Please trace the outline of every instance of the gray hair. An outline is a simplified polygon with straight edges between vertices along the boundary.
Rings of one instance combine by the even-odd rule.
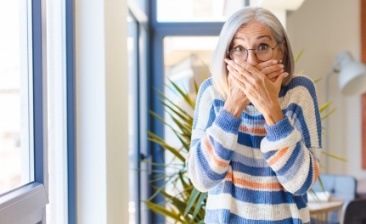
[[[287,84],[293,76],[294,70],[294,63],[295,65],[293,54],[289,40],[285,30],[278,18],[270,11],[259,7],[246,7],[239,10],[229,17],[222,28],[216,48],[211,62],[210,71],[215,89],[226,99],[229,93],[228,74],[224,60],[227,56],[230,45],[235,34],[239,28],[253,21],[256,21],[268,27],[271,31],[275,39],[279,44],[281,41],[284,48],[284,57],[283,62],[285,71],[290,74],[284,79],[283,84]]]

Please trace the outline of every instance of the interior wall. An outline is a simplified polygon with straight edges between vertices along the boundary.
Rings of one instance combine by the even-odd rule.
[[[295,55],[304,49],[304,53],[296,64],[296,71],[304,73],[315,80],[321,78],[321,80],[316,83],[319,97],[319,101],[321,105],[325,103],[326,87],[326,77],[330,70],[337,55],[341,52],[347,50],[352,54],[355,60],[359,61],[361,53],[360,30],[360,4],[359,0],[346,1],[342,0],[306,0],[298,10],[294,12],[288,12],[287,23],[287,29]],[[328,121],[328,129],[324,130],[323,145],[325,151],[328,137],[329,152],[346,158],[349,162],[344,162],[334,159],[328,159],[328,172],[325,166],[326,164],[326,156],[322,156],[322,172],[326,172],[338,174],[351,174],[359,178],[366,178],[366,170],[362,170],[361,163],[361,96],[346,96],[342,95],[338,86],[338,74],[329,76],[329,98],[332,102],[332,107],[337,109],[327,120],[323,121],[323,128]]]
[[[128,101],[127,50],[127,0],[75,0],[75,86],[76,140],[76,172],[77,217],[76,224],[122,224],[129,223],[128,205],[129,201],[129,189],[128,181],[129,177],[128,144],[128,112],[126,105]]]

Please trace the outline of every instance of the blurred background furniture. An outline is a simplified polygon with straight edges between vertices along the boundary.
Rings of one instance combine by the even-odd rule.
[[[331,196],[334,196],[343,200],[347,201],[352,200],[356,198],[357,186],[357,182],[356,178],[350,175],[346,175],[326,174],[320,174],[320,179],[316,182],[312,188],[313,192],[321,192],[325,191],[329,192]]]
[[[343,209],[343,216],[341,219],[343,224],[366,224],[366,199],[364,198],[359,198],[352,200],[344,204]]]
[[[315,193],[328,192],[330,196],[330,201],[342,201],[341,205],[337,207],[333,207],[320,216],[317,213],[314,217],[313,223],[320,223],[335,224],[340,223],[341,217],[341,210],[342,204],[347,204],[351,201],[355,199],[357,194],[357,182],[356,178],[350,175],[323,174],[320,174],[320,178],[314,185],[311,190]],[[319,206],[321,207],[322,202],[319,202]],[[324,203],[324,207],[325,205],[328,203]]]
[[[366,179],[359,179],[357,182],[357,193],[356,197],[359,198],[366,198]]]
[[[309,212],[312,219],[312,224],[334,224],[339,223],[340,218],[338,218],[338,214],[335,218],[332,218],[335,220],[330,220],[329,215],[334,211],[336,215],[340,211],[341,211],[344,204],[344,200],[339,200],[332,201],[330,198],[330,201],[313,201],[308,203]]]

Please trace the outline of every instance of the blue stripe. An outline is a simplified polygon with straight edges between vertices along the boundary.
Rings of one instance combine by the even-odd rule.
[[[285,191],[263,191],[253,190],[245,188],[235,187],[231,181],[225,181],[225,183],[217,186],[209,191],[209,195],[217,195],[225,193],[231,194],[233,198],[238,201],[255,204],[284,204],[282,203],[296,204],[297,208],[301,209],[307,207],[306,203],[307,199],[306,194],[302,195],[293,195],[289,192]]]
[[[258,167],[269,166],[264,158],[260,159],[261,158],[256,158],[250,157],[254,155],[252,154],[248,155],[244,155],[234,152],[234,154],[232,158],[232,162],[236,162],[241,163],[247,166],[254,167]]]
[[[238,134],[238,143],[245,146],[254,148],[258,149],[260,148],[260,144],[264,136],[252,135],[246,133],[240,132]]]
[[[221,108],[224,106],[224,101],[219,99],[214,99],[213,103],[214,107]]]
[[[279,96],[282,97],[286,95],[288,91],[295,88],[300,86],[308,89],[309,92],[312,93],[311,95],[313,95],[314,92],[315,94],[315,88],[314,84],[312,80],[305,76],[297,76],[293,78],[287,86],[282,86],[280,91]]]
[[[248,174],[254,176],[265,176],[263,177],[272,176],[276,176],[276,175],[270,167],[253,167],[245,165],[240,162],[236,162],[232,161],[231,164],[234,171],[243,173]]]
[[[275,155],[277,151],[275,150],[271,150],[273,151],[270,151],[262,154],[264,155],[265,154],[264,158],[265,157],[266,158],[270,158]]]
[[[200,114],[200,107],[196,105],[200,105],[200,101],[202,100],[202,96],[206,91],[206,89],[212,86],[211,82],[211,78],[208,78],[202,83],[199,89],[199,90],[196,103],[194,118],[198,117],[198,114]],[[193,129],[196,128],[198,119],[194,119],[193,122]],[[210,114],[212,114],[212,110],[211,112],[210,110]],[[212,106],[211,110],[214,108]]]
[[[297,175],[300,170],[299,169],[298,165],[301,165],[305,159],[305,152],[306,154],[308,150],[301,147],[301,143],[298,143],[295,147],[294,151],[298,151],[298,155],[296,156],[292,154],[289,160],[292,160],[292,158],[295,160],[290,162],[294,165],[288,167],[288,169],[283,171],[285,176],[290,176],[286,179],[292,179],[293,177],[293,176]],[[280,170],[278,173],[281,172]]]
[[[234,151],[226,148],[218,142],[216,141],[210,136],[209,139],[211,143],[213,150],[215,150],[216,154],[221,158],[225,160],[230,160],[232,158]]]
[[[268,141],[277,141],[285,138],[291,134],[293,132],[294,128],[291,124],[288,117],[287,116],[275,124],[271,126],[265,124],[266,132],[267,130],[267,135],[266,137]],[[285,111],[282,113],[286,113]],[[286,114],[290,114],[292,113],[288,113]]]
[[[241,121],[241,119],[236,117],[224,110],[221,110],[218,114],[215,124],[216,125],[226,132],[229,133],[235,134],[235,136],[238,132]]]
[[[319,111],[319,107],[317,97],[315,86],[312,80],[307,77],[303,76],[296,76],[298,77],[294,77],[288,85],[281,88],[279,95],[281,97],[285,96],[289,90],[297,87],[300,86],[307,88],[312,98],[312,100],[315,111]],[[320,113],[320,112],[315,114],[316,122],[317,126],[318,144],[321,148],[322,146],[322,137],[321,139],[322,133],[321,118]]]
[[[206,173],[208,178],[210,178],[211,181],[221,180],[224,178],[225,178],[227,172],[220,174],[213,171],[209,165],[208,161],[207,161],[205,156],[203,155],[201,147],[200,146],[197,150],[197,157],[199,161],[198,165],[200,165],[199,169],[203,172],[205,172]],[[202,182],[207,182],[205,181],[204,181]]]
[[[293,103],[289,105],[287,111],[294,111],[293,112],[291,120],[292,119],[296,121],[295,126],[296,127],[301,129],[298,129],[302,134],[304,142],[307,147],[311,147],[311,140],[309,132],[301,106]],[[285,112],[287,113],[289,112]],[[297,117],[294,117],[295,116]]]
[[[256,220],[248,219],[244,218],[232,213],[227,209],[223,210],[207,210],[206,212],[205,219],[205,223],[210,224],[219,224],[217,223],[226,224],[307,224],[302,222],[302,220],[290,217],[282,220],[279,220],[275,221],[266,219],[266,214],[263,213],[263,216],[261,220]],[[222,221],[225,220],[225,222]]]
[[[216,118],[215,108],[213,107],[210,108],[210,109],[208,118],[207,123],[205,127],[205,130],[210,127],[211,127]],[[195,119],[198,120],[200,119]]]
[[[305,182],[301,188],[297,191],[294,193],[297,194],[297,195],[306,193],[311,186],[313,182],[312,183],[314,175],[313,164],[313,160],[310,160],[310,163],[309,174]]]
[[[288,174],[292,167],[295,163],[295,162],[301,153],[302,151],[301,144],[299,143],[298,142],[292,152],[291,156],[290,157],[285,164],[280,170],[276,171],[277,175],[286,176],[286,174]],[[292,173],[295,174],[296,172]],[[301,159],[303,159],[302,157]]]

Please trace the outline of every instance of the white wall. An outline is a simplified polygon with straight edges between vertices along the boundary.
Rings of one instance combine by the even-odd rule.
[[[75,0],[75,61],[76,87],[76,109],[77,191],[77,224],[115,224],[128,223],[128,115],[126,105],[128,101],[127,60],[127,0]]]
[[[295,54],[299,52],[303,49],[304,53],[296,65],[296,71],[302,71],[313,79],[324,78],[317,83],[319,99],[321,104],[325,103],[325,77],[328,73],[338,53],[345,50],[349,50],[356,60],[360,60],[360,51],[361,47],[360,38],[360,11],[359,0],[352,0],[348,1],[340,0],[306,0],[297,11],[288,13],[287,22],[287,28],[293,47]],[[335,108],[337,109],[335,113],[329,117],[329,130],[325,133],[324,137],[329,139],[329,148],[330,152],[347,158],[349,162],[343,162],[333,159],[329,160],[329,173],[351,174],[359,178],[366,178],[366,170],[362,170],[361,165],[361,100],[360,96],[343,96],[340,92],[337,81],[338,76],[335,75],[330,78],[330,89],[329,94]],[[323,138],[323,146],[325,144],[326,140]]]

